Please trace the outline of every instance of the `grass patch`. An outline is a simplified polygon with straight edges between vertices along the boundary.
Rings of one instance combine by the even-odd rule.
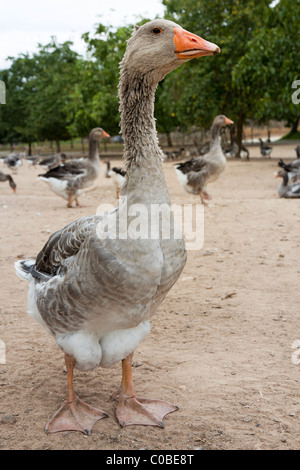
[[[294,133],[289,132],[289,133],[282,137],[281,138],[280,140],[300,140],[300,131],[298,131]]]

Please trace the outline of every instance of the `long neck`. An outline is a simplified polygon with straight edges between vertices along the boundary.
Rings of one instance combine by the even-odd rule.
[[[288,175],[286,172],[283,174],[283,185],[285,188],[288,184],[288,178],[289,180]]]
[[[211,130],[211,139],[210,148],[214,147],[215,146],[220,146],[220,135],[219,137],[220,126],[217,124],[213,124]]]
[[[162,200],[168,199],[168,194],[163,172],[162,159],[162,152],[158,144],[154,115],[154,103],[156,86],[152,84],[147,80],[147,76],[135,76],[124,68],[122,68],[119,89],[121,121],[121,129],[124,140],[124,152],[123,159],[127,173],[127,184],[124,189],[125,194],[131,192],[139,193],[142,198],[142,191],[145,195],[151,193],[151,198],[158,190]]]
[[[98,145],[98,141],[91,137],[90,136],[89,143],[89,160],[93,162],[94,163],[99,163],[99,156]]]

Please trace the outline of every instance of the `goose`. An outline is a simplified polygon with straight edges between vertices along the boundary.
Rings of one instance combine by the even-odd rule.
[[[187,192],[199,195],[203,204],[206,204],[206,200],[211,198],[207,192],[206,187],[209,182],[216,180],[226,167],[226,159],[221,147],[219,135],[220,129],[224,126],[233,124],[233,121],[223,115],[218,115],[214,120],[211,129],[211,135],[210,150],[203,156],[198,157],[176,165],[175,169],[179,182]]]
[[[9,154],[4,160],[4,162],[7,166],[10,169],[15,173],[17,173],[17,170],[22,164],[23,163],[21,158],[16,154],[14,153]]]
[[[49,184],[51,190],[61,197],[68,201],[67,207],[72,208],[73,206],[73,199],[75,199],[76,206],[80,206],[78,199],[78,197],[84,188],[91,186],[94,180],[98,177],[100,169],[100,163],[98,151],[98,141],[103,137],[110,137],[102,128],[95,128],[90,132],[89,139],[89,155],[88,159],[74,159],[61,164],[49,170],[47,173],[39,175],[39,179]]]
[[[280,159],[278,163],[279,168],[280,167],[284,169],[288,176],[288,180],[291,182],[295,182],[300,179],[300,159],[297,159],[287,164],[281,159]]]
[[[224,155],[225,153],[226,158],[235,158],[237,155],[239,151],[239,146],[238,146],[236,137],[234,136],[232,139],[232,144],[228,148],[224,150]]]
[[[289,184],[289,179],[288,174],[285,170],[281,170],[276,173],[275,172],[275,177],[279,178],[280,176],[282,179],[282,181],[277,190],[278,194],[281,198],[300,198],[300,182],[297,182],[293,184]]]
[[[297,159],[300,159],[300,144],[298,145],[296,145],[298,146],[294,149],[296,153],[297,157]]]
[[[43,167],[50,170],[51,169],[56,167],[60,164],[65,162],[67,158],[66,154],[64,153],[59,153],[54,155],[43,158],[38,164]]]
[[[241,156],[241,158],[248,160],[250,159],[250,153],[247,147],[243,144],[242,145],[240,154]]]
[[[16,185],[11,175],[7,174],[4,174],[4,173],[0,171],[0,182],[10,181],[9,182],[9,184],[13,191],[16,192]]]
[[[120,191],[125,181],[127,173],[125,169],[118,167],[114,167],[110,170],[109,175],[111,179],[111,180],[115,187],[116,191],[116,195],[117,199],[119,199]]]
[[[192,148],[191,153],[195,157],[202,156],[206,154],[209,150],[210,146],[210,142],[207,142],[199,146],[196,140],[193,140],[194,148]]]
[[[150,319],[180,275],[186,262],[186,251],[184,241],[173,224],[173,215],[163,168],[163,153],[158,143],[154,113],[155,91],[159,81],[181,64],[198,57],[217,54],[221,51],[217,46],[185,30],[174,22],[156,19],[134,28],[120,66],[119,96],[121,120],[121,131],[124,138],[123,160],[127,174],[126,180],[121,190],[121,198],[116,208],[102,215],[87,216],[76,220],[52,235],[36,258],[17,261],[15,265],[17,274],[29,282],[29,312],[53,334],[57,344],[64,353],[67,371],[67,397],[61,408],[46,425],[46,432],[57,432],[67,430],[77,430],[89,434],[94,423],[108,415],[86,404],[76,395],[73,384],[73,367],[87,371],[99,366],[108,368],[121,361],[122,365],[121,387],[111,396],[117,400],[116,417],[121,426],[136,425],[149,425],[164,427],[162,420],[165,415],[178,409],[174,404],[160,400],[136,398],[132,374],[132,359],[134,351],[150,331]],[[163,216],[170,224],[170,237],[163,237],[160,220],[151,222],[150,233],[155,230],[154,237],[136,237],[131,224],[137,222],[132,213],[142,206],[148,215],[154,206],[163,205],[165,211]],[[116,229],[119,225],[120,231],[116,237]]]
[[[264,156],[269,156],[271,159],[271,154],[273,147],[269,146],[266,143],[265,144],[261,138],[258,140],[260,141],[260,145],[261,155]]]
[[[29,166],[31,166],[36,167],[36,163],[37,165],[41,157],[39,153],[38,154],[32,155],[25,157],[25,159]]]
[[[168,159],[175,160],[184,156],[185,152],[185,149],[183,148],[179,149],[181,150],[167,151],[164,152],[165,158],[165,159],[170,160]]]

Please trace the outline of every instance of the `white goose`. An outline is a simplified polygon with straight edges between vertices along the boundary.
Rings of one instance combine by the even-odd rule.
[[[76,206],[80,206],[78,199],[79,196],[84,189],[93,184],[94,180],[98,177],[100,170],[100,163],[98,149],[98,143],[101,138],[110,136],[101,128],[95,128],[90,132],[89,139],[89,154],[87,159],[76,159],[68,161],[50,169],[47,173],[39,175],[39,179],[49,184],[51,190],[61,197],[68,201],[67,207],[72,208],[73,199],[75,199]]]
[[[168,292],[177,280],[186,262],[186,254],[184,240],[174,235],[174,226],[169,239],[162,238],[161,225],[156,222],[152,228],[160,227],[159,236],[154,239],[136,239],[130,236],[130,223],[135,218],[129,215],[135,205],[142,206],[149,212],[153,204],[164,204],[168,209],[164,215],[168,221],[173,221],[168,191],[164,176],[162,160],[163,155],[158,143],[153,113],[155,90],[158,83],[167,74],[186,61],[198,57],[220,53],[218,47],[183,29],[175,23],[165,20],[155,20],[136,28],[128,42],[122,63],[119,90],[122,134],[125,140],[124,151],[124,161],[127,173],[126,184],[122,187],[120,205],[114,210],[102,216],[90,216],[79,219],[52,235],[36,259],[17,261],[16,266],[17,275],[30,282],[29,291],[29,310],[36,320],[41,322],[54,336],[58,345],[65,354],[68,376],[66,401],[46,426],[46,432],[77,430],[88,433],[95,422],[107,414],[88,406],[76,396],[73,386],[73,367],[86,371],[99,366],[108,367],[122,360],[122,378],[120,390],[113,395],[119,397],[116,415],[121,426],[136,424],[163,426],[162,421],[164,415],[178,409],[174,405],[158,400],[139,399],[135,397],[132,375],[132,355],[137,346],[149,334],[150,326],[149,321]],[[128,230],[116,237],[113,229],[121,220],[127,222]]]

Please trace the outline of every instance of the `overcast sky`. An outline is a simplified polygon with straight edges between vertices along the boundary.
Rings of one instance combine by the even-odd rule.
[[[22,53],[37,51],[37,43],[46,44],[51,40],[51,36],[55,36],[60,43],[70,39],[74,44],[74,49],[83,54],[85,50],[84,42],[80,40],[82,33],[95,31],[94,25],[100,22],[117,26],[133,23],[141,16],[153,19],[156,15],[163,16],[164,9],[161,0],[38,0],[2,0],[0,8],[0,69],[9,67],[9,63],[5,59],[9,56],[15,57]]]

